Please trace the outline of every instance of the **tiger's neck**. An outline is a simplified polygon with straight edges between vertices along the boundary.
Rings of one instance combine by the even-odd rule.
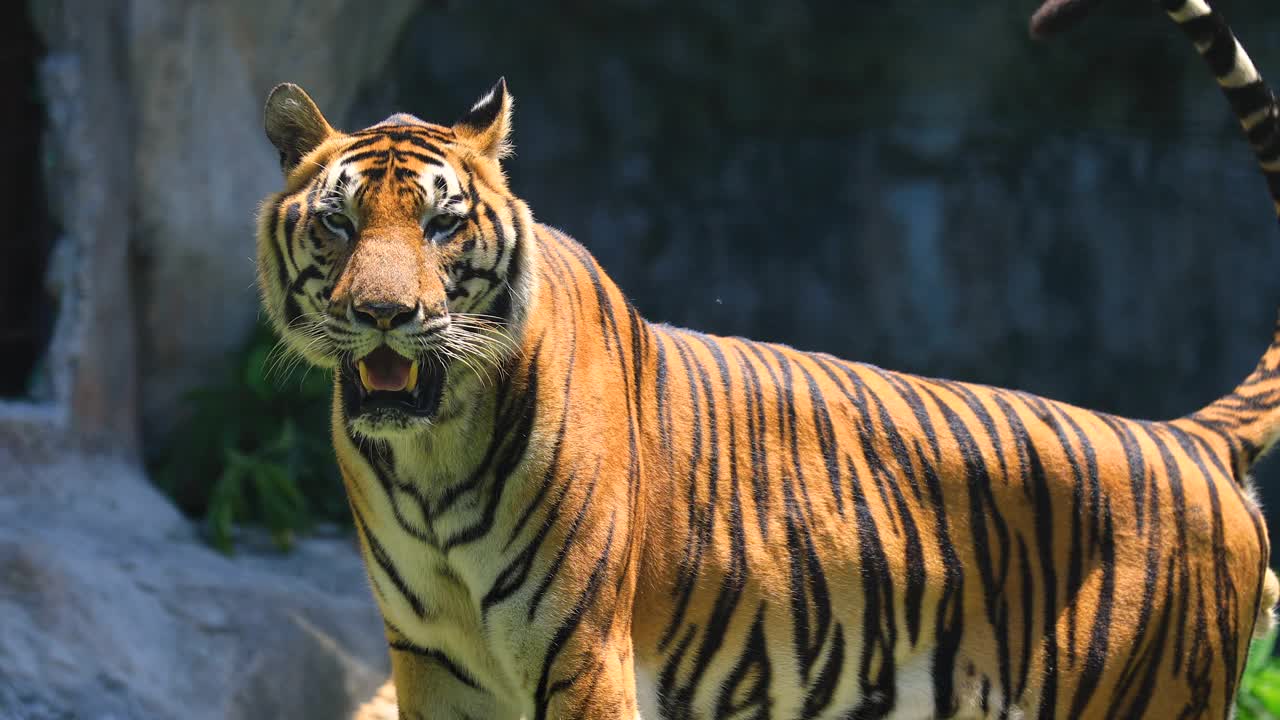
[[[511,334],[515,347],[501,371],[488,380],[468,373],[449,391],[452,396],[439,421],[424,433],[380,442],[383,466],[399,482],[414,485],[435,514],[460,506],[475,507],[498,501],[494,493],[520,495],[531,489],[512,487],[547,475],[553,464],[591,465],[589,454],[604,453],[625,461],[637,474],[645,441],[633,421],[635,407],[652,394],[652,330],[582,245],[552,228],[531,224],[518,257],[523,278],[513,285],[513,297],[522,304],[512,308]],[[594,398],[570,407],[571,388],[576,399]],[[571,453],[560,453],[557,447],[573,445]]]
[[[535,225],[522,205],[525,222],[513,222],[515,244],[507,262],[505,280],[496,307],[486,310],[487,314],[505,318],[503,337],[494,343],[503,349],[502,359],[494,363],[455,363],[450,372],[456,374],[435,421],[425,432],[386,440],[384,449],[400,476],[446,507],[464,493],[484,490],[486,475],[493,475],[495,458],[513,432],[528,434],[534,408],[530,390],[536,374],[536,359],[529,345],[530,325],[542,302],[538,277],[539,257],[530,233]]]

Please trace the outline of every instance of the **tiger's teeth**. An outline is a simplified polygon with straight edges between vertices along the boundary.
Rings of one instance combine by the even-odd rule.
[[[409,370],[407,382],[405,388],[406,391],[415,391],[417,387],[419,370],[419,362],[415,359],[411,365]]]
[[[369,378],[368,372],[365,361],[362,359],[357,362],[358,371],[363,387],[366,392],[373,392],[372,384]],[[411,369],[411,377],[416,378],[416,374]]]

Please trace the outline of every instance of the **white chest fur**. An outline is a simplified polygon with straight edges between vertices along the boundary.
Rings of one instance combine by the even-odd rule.
[[[449,540],[472,522],[477,511],[472,502],[460,501],[447,512],[437,513],[439,498],[428,498],[413,485],[400,480],[389,466],[380,463],[354,468],[356,520],[370,580],[383,617],[393,631],[415,646],[444,654],[486,688],[502,694],[521,695],[518,669],[511,666],[512,652],[506,646],[505,633],[495,632],[482,611],[483,592],[493,583],[494,564],[501,550],[484,539],[464,547],[449,547]]]

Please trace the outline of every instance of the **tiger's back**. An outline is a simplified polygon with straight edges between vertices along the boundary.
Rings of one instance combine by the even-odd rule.
[[[1280,391],[1280,337],[1239,390],[1198,414],[1168,423],[1114,417],[1016,391],[908,375],[780,346],[622,320],[606,327],[595,367],[607,369],[584,385],[588,408],[634,406],[615,423],[588,413],[578,441],[592,443],[591,457],[631,457],[647,498],[631,628],[645,716],[668,718],[833,717],[1169,717],[1227,712],[1254,626],[1275,602],[1275,587],[1264,597],[1268,544],[1264,522],[1239,469],[1259,448],[1242,440],[1275,417],[1230,412],[1236,428],[1224,427],[1222,413],[1243,397]],[[548,317],[575,337],[594,328],[603,306],[626,306],[620,291],[604,281],[602,294],[562,297]],[[560,283],[590,287],[598,268],[574,241],[548,230],[542,245]]]
[[[1019,711],[1064,717],[1174,717],[1189,708],[1226,713],[1256,619],[1275,601],[1260,598],[1269,548],[1258,508],[1235,476],[1235,451],[1227,437],[1191,418],[1163,424],[1122,419],[1008,390],[921,378],[770,345],[661,329],[655,333],[657,365],[678,357],[685,370],[667,381],[642,418],[661,435],[685,438],[668,456],[670,485],[654,487],[654,502],[686,488],[689,516],[646,525],[653,561],[647,559],[636,605],[637,654],[653,679],[659,717],[816,717],[857,707],[868,717],[1003,717]],[[699,427],[665,428],[663,415],[673,396],[702,408]],[[750,692],[765,677],[772,694]]]

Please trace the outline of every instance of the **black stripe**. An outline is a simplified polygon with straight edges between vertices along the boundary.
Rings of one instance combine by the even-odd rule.
[[[1020,454],[1025,455],[1027,462],[1024,472],[1024,486],[1029,488],[1034,517],[1045,519],[1035,523],[1039,566],[1041,571],[1044,646],[1041,677],[1041,699],[1038,712],[1039,717],[1052,719],[1056,715],[1059,643],[1056,626],[1058,621],[1057,562],[1055,557],[1053,523],[1047,520],[1054,514],[1053,500],[1045,468],[1040,459],[1040,454],[1020,415],[1009,401],[1012,397],[1027,398],[1020,394],[1007,396],[1003,394],[996,397],[996,402],[1013,437],[1020,447]]]
[[[409,605],[414,614],[419,618],[425,618],[425,608],[421,599],[409,586],[384,548],[371,531],[359,510],[352,503],[352,508],[358,530],[364,538],[374,561]]]
[[[570,525],[562,543],[550,566],[530,598],[526,614],[528,622],[534,622],[538,608],[545,594],[550,588],[573,548],[579,532],[591,506],[601,467],[598,459],[593,475],[574,520]],[[571,476],[566,479],[566,487],[571,486],[575,477]]]
[[[747,426],[746,430],[751,460],[750,478],[752,483],[752,499],[762,540],[767,542],[769,537],[770,481],[768,457],[768,442],[765,436],[767,419],[764,399],[759,376],[756,371],[755,360],[747,356],[739,346],[735,346],[735,352],[745,377],[744,395],[746,402],[745,411]]]
[[[1000,675],[1001,687],[1006,698],[1012,694],[1009,649],[1009,598],[1005,595],[1011,552],[1008,527],[993,492],[990,470],[974,433],[955,410],[927,386],[923,392],[934,400],[947,423],[963,461],[969,504],[969,527],[979,578],[982,584],[987,619],[992,628],[996,643],[995,653]],[[994,423],[984,411],[981,415],[986,417],[994,435]]]
[[[674,718],[691,717],[694,695],[706,672],[711,668],[714,657],[729,634],[728,629],[745,589],[747,574],[745,531],[743,527],[736,461],[736,435],[734,431],[732,402],[733,390],[727,363],[716,340],[702,336],[695,336],[715,358],[720,375],[717,386],[724,389],[729,429],[730,500],[727,521],[730,556],[699,647],[692,660],[693,666],[685,682],[677,686],[675,680],[682,653],[675,653],[662,673],[663,683],[660,687],[664,716]],[[715,405],[711,387],[707,384],[708,413],[713,430],[712,455],[715,455]],[[713,491],[709,502],[713,511],[716,495]]]
[[[685,370],[684,376],[688,379],[689,400],[693,422],[689,444],[688,474],[685,480],[688,496],[686,500],[688,531],[676,574],[676,603],[667,627],[659,641],[658,647],[660,651],[665,651],[682,625],[696,582],[707,543],[710,537],[709,519],[698,501],[698,489],[699,465],[703,456],[702,437],[703,429],[701,419],[703,415],[699,384],[695,382],[695,374],[687,344],[679,334],[673,332],[670,336]]]
[[[365,160],[375,159],[382,163],[388,162],[391,157],[391,151],[389,148],[370,150],[343,157],[340,164],[353,164],[361,162]]]
[[[493,527],[498,507],[509,480],[523,461],[529,446],[538,408],[538,382],[539,360],[542,347],[540,342],[535,348],[527,364],[527,374],[522,392],[507,394],[516,396],[499,408],[493,431],[490,456],[494,461],[492,468],[492,481],[487,489],[487,496],[479,518],[449,535],[440,546],[446,553],[457,547],[474,542],[484,537]],[[476,475],[487,477],[487,462]],[[500,447],[502,453],[491,452]]]
[[[356,438],[348,436],[368,465],[392,510],[393,516],[400,528],[412,537],[437,548],[439,543],[432,527],[433,515],[430,502],[417,484],[410,482],[402,482],[395,478],[393,468],[389,467],[386,459],[390,452],[389,448],[383,443],[375,442],[369,443],[357,442]],[[403,493],[413,500],[417,507],[425,525],[421,528],[414,525],[401,511],[398,493]]]
[[[766,720],[770,717],[770,693],[772,674],[764,626],[765,606],[763,602],[758,608],[742,653],[721,687],[714,718],[731,718],[751,708],[758,709],[753,717]]]
[[[601,555],[595,564],[584,588],[574,605],[558,627],[549,644],[535,692],[536,713],[535,720],[546,720],[554,691],[550,686],[550,676],[553,664],[583,621],[587,610],[595,601],[607,569],[614,537],[615,517],[611,515],[609,528],[605,544],[601,551]]]
[[[1208,14],[1184,20],[1179,23],[1192,42],[1199,46],[1208,45],[1200,52],[1216,77],[1221,78],[1229,74],[1236,65],[1236,44],[1231,32],[1217,12],[1211,10]]]
[[[1112,619],[1111,614],[1115,598],[1116,570],[1113,521],[1109,501],[1103,509],[1103,523],[1100,535],[1100,561],[1098,566],[1101,576],[1098,602],[1090,640],[1079,675],[1076,691],[1068,717],[1084,717],[1090,699],[1096,690],[1108,659],[1109,636]],[[1228,695],[1228,702],[1232,701],[1234,695]]]
[[[394,640],[389,643],[389,648],[394,651],[407,653],[434,661],[440,665],[456,679],[463,684],[475,690],[485,691],[475,678],[444,652],[440,650],[416,645],[406,640]]]
[[[1275,101],[1271,91],[1262,80],[1258,79],[1243,86],[1237,87],[1224,87],[1223,90],[1235,115],[1243,120],[1243,119],[1270,108],[1274,105]]]
[[[1156,447],[1164,467],[1164,472],[1160,474],[1169,490],[1172,502],[1172,516],[1177,540],[1171,548],[1166,544],[1164,549],[1170,559],[1176,562],[1178,573],[1172,591],[1176,599],[1181,602],[1181,609],[1176,616],[1184,618],[1188,615],[1189,597],[1192,589],[1187,538],[1187,523],[1186,504],[1181,471],[1168,446],[1151,423],[1135,423],[1135,427],[1141,430]],[[1186,659],[1186,622],[1179,622],[1175,627],[1173,654],[1173,671],[1180,671]]]

